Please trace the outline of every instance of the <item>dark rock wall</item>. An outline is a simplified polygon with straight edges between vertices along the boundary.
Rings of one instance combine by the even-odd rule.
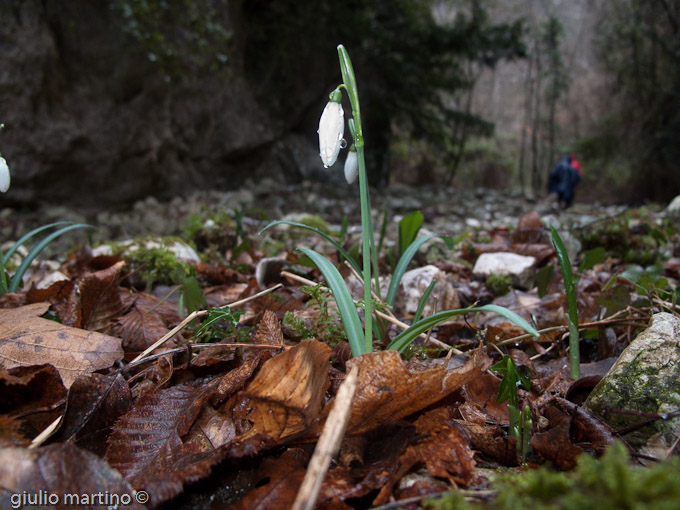
[[[124,207],[135,200],[151,195],[164,199],[198,189],[231,189],[244,183],[246,179],[269,175],[281,180],[294,181],[322,166],[310,141],[291,134],[294,126],[270,118],[242,71],[242,37],[239,33],[239,2],[231,2],[230,20],[235,38],[227,72],[206,73],[183,80],[169,80],[145,56],[132,50],[107,0],[1,0],[0,11],[0,120],[6,127],[0,134],[0,150],[10,166],[13,181],[10,191],[0,198],[0,205],[30,205],[40,202],[65,202],[86,207]]]

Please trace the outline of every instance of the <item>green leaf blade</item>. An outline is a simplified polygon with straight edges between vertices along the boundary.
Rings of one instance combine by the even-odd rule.
[[[401,256],[393,273],[387,295],[385,300],[388,305],[393,306],[399,287],[402,278],[407,269],[409,264],[422,245],[431,239],[436,237],[440,237],[446,242],[448,247],[452,248],[453,242],[449,237],[436,234],[430,234],[428,235],[419,237],[411,243]]]
[[[523,329],[537,339],[539,334],[527,321],[515,313],[508,309],[497,305],[490,304],[479,307],[475,307],[443,311],[423,319],[398,335],[389,345],[386,349],[391,349],[403,352],[417,336],[431,328],[437,326],[455,316],[478,312],[492,312],[502,316]]]
[[[336,301],[352,352],[355,357],[369,351],[365,348],[364,334],[356,307],[352,298],[341,275],[332,263],[320,254],[310,249],[303,249],[299,250],[312,260],[316,265],[323,275]]]

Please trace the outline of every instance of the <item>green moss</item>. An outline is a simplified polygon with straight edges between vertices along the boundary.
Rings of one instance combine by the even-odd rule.
[[[497,296],[502,296],[506,294],[510,291],[511,285],[511,279],[510,275],[494,274],[492,273],[487,277],[486,282],[486,286]]]
[[[579,458],[577,466],[572,472],[557,472],[544,467],[523,472],[499,475],[492,483],[492,489],[498,492],[494,500],[479,503],[464,501],[458,492],[429,503],[438,510],[466,510],[477,509],[500,510],[617,510],[670,510],[676,508],[680,499],[680,459],[674,458],[657,464],[650,468],[635,467],[631,465],[627,450],[622,443],[618,442],[607,449],[601,461],[583,453]]]
[[[147,248],[142,240],[131,247],[114,246],[114,253],[121,248],[126,250],[122,256],[127,262],[133,277],[133,284],[138,285],[144,285],[149,292],[155,284],[175,285],[179,283],[189,271],[189,264],[179,261],[173,253],[163,246]],[[171,240],[167,238],[163,238],[164,243]]]

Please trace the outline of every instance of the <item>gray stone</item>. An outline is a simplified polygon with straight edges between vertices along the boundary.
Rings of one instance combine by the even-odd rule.
[[[652,317],[649,327],[634,339],[619,357],[615,364],[593,390],[583,406],[617,430],[645,420],[644,417],[605,412],[612,409],[622,409],[641,412],[663,414],[680,409],[680,318],[668,313],[658,313]],[[637,430],[625,436],[626,440],[646,454],[663,458],[669,454],[680,436],[680,418],[675,418],[668,421],[657,420],[653,424]]]
[[[417,310],[418,305],[425,291],[432,281],[437,281],[423,312],[423,316],[431,315],[434,311],[434,297],[437,296],[437,312],[447,309],[460,308],[460,303],[456,291],[446,277],[445,273],[433,265],[428,265],[408,271],[403,275],[394,305],[395,310],[398,315],[414,315]]]
[[[524,289],[530,289],[534,286],[536,258],[509,252],[497,252],[495,253],[485,253],[479,256],[473,269],[474,276],[486,279],[490,274],[505,275],[510,275],[513,286]]]

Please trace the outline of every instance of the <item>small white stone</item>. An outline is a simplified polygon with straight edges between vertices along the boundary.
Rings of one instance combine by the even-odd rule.
[[[505,275],[510,275],[513,286],[524,289],[528,289],[532,288],[534,284],[536,259],[533,257],[525,256],[510,252],[498,252],[494,253],[485,253],[479,256],[473,269],[474,276],[481,278],[487,278],[490,274]]]

